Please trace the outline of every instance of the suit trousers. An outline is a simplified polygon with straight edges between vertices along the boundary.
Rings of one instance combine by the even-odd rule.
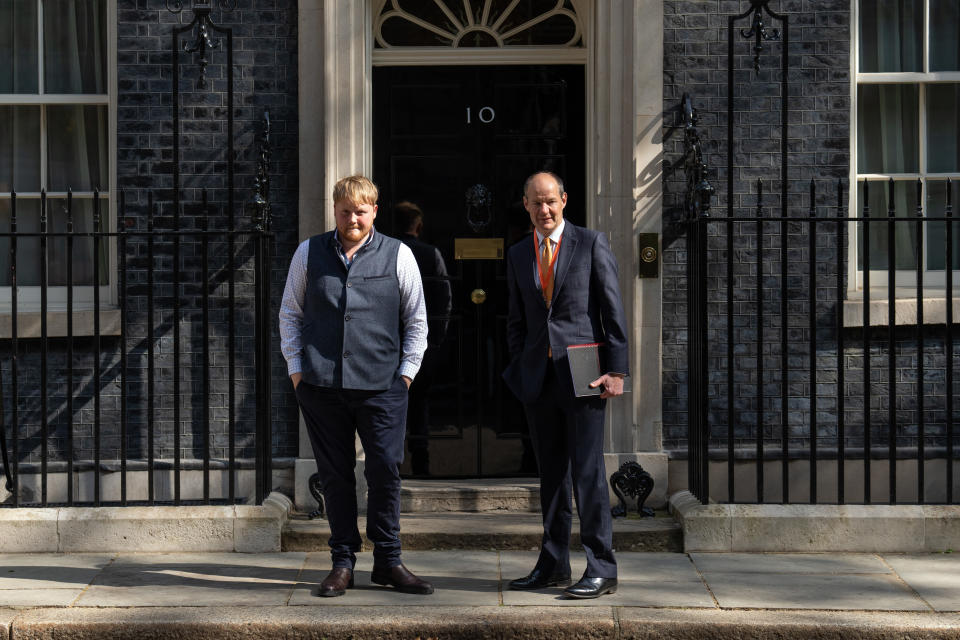
[[[586,577],[616,578],[617,570],[612,545],[612,522],[603,455],[603,432],[605,400],[595,396],[576,399],[559,381],[552,361],[548,366],[541,393],[535,402],[524,406],[539,467],[541,503],[544,532],[537,568],[548,573],[569,572],[569,550],[572,520],[571,497],[575,497],[580,523],[580,532],[587,559]]]
[[[359,435],[365,454],[365,476],[368,486],[367,537],[374,545],[374,566],[386,568],[401,564],[401,545],[399,537],[400,485],[399,466],[403,459],[403,454],[408,393],[406,383],[399,376],[388,390],[382,391],[345,390],[319,387],[301,382],[295,390],[316,460],[331,533],[329,541],[334,568],[353,568],[362,543],[357,524],[358,511],[354,468],[356,463],[355,434]]]

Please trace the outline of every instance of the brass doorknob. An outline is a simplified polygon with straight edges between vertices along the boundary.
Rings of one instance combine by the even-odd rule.
[[[487,295],[483,289],[477,288],[472,291],[470,295],[471,300],[474,304],[479,305],[484,303],[486,299]]]

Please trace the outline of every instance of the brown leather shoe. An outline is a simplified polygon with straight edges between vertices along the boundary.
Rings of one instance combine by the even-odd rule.
[[[371,581],[376,584],[385,586],[389,585],[401,592],[413,594],[428,595],[434,593],[434,588],[430,583],[419,578],[407,569],[404,565],[400,564],[389,568],[382,568],[374,567],[371,577]]]
[[[334,597],[344,595],[345,590],[354,586],[353,573],[352,569],[346,568],[334,568],[322,582],[316,593],[318,597]]]

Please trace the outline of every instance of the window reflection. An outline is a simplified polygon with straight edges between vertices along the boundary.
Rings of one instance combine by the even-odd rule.
[[[915,172],[919,170],[919,133],[918,129],[919,115],[919,88],[913,85],[859,85],[858,90],[858,106],[857,110],[858,146],[857,159],[859,173],[894,173]]]

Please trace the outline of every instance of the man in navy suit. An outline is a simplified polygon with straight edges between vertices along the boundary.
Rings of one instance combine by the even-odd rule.
[[[612,547],[612,523],[603,456],[604,414],[606,399],[623,394],[623,377],[628,374],[628,351],[625,317],[619,290],[617,265],[605,234],[564,222],[563,211],[568,199],[561,179],[553,173],[539,172],[529,177],[524,186],[523,202],[536,231],[510,248],[507,257],[507,277],[509,294],[508,339],[511,360],[503,377],[524,405],[538,462],[544,532],[538,562],[529,575],[510,582],[510,589],[527,590],[570,585],[569,547],[572,521],[571,496],[576,496],[582,542],[586,552],[587,568],[581,580],[563,591],[570,598],[594,598],[617,590],[617,569]],[[568,345],[600,342],[604,374],[590,384],[603,389],[601,396],[576,397],[567,358]]]

